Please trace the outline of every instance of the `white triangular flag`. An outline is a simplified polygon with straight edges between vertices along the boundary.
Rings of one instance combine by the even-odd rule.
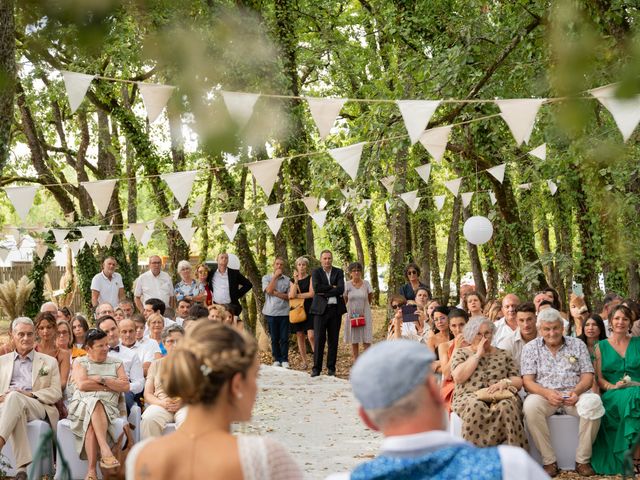
[[[389,194],[393,193],[394,184],[396,179],[396,175],[391,175],[380,179],[380,181],[388,192]]]
[[[238,126],[242,128],[247,124],[253,113],[254,106],[260,95],[251,93],[230,92],[222,91],[221,93],[228,111],[231,117]]]
[[[187,245],[189,245],[191,240],[193,236],[192,227],[193,218],[185,218],[179,219],[175,221],[176,226],[179,232]]]
[[[431,155],[436,163],[440,163],[441,161],[447,146],[449,136],[452,129],[451,125],[427,130],[422,133],[419,139],[420,142]]]
[[[238,216],[239,211],[234,211],[230,212],[222,213],[220,215],[221,219],[224,224],[228,229],[232,229],[235,223]]]
[[[6,248],[2,247],[0,247],[0,258],[4,264],[4,262],[6,262],[8,257],[10,253],[10,250]]]
[[[85,226],[81,227],[77,227],[87,244],[91,247],[96,239],[97,233],[100,229],[100,226]]]
[[[420,199],[417,195],[419,190],[412,191],[400,194],[401,199],[405,202],[412,212],[416,213],[415,212],[419,206]]]
[[[523,183],[518,185],[518,188],[522,190],[530,190],[532,185],[531,183]]]
[[[621,132],[625,143],[633,132],[640,121],[640,94],[629,98],[615,98],[617,86],[616,84],[606,86],[597,88],[589,91],[590,94],[597,98],[600,102],[612,115],[616,124]]]
[[[326,98],[306,97],[310,112],[319,131],[321,139],[324,139],[329,133],[346,100],[347,99],[335,98]]]
[[[154,232],[154,230],[152,229],[146,229],[143,233],[140,243],[142,246],[146,247],[150,240]]]
[[[56,244],[60,247],[62,247],[65,239],[69,232],[69,230],[63,229],[51,229],[51,231],[54,236]]]
[[[528,152],[529,154],[534,156],[542,160],[546,160],[546,143],[543,143],[543,144]]]
[[[363,149],[365,142],[361,142],[356,144],[348,146],[329,150],[328,152],[331,156],[346,172],[354,181],[356,177]]]
[[[175,209],[172,213],[174,221],[178,219],[180,215],[180,212],[181,208],[177,208],[179,209]]]
[[[500,110],[502,118],[504,119],[512,133],[518,145],[521,145],[523,142],[528,143],[530,138],[539,108],[544,103],[546,99],[528,99],[516,99],[494,100]]]
[[[94,77],[94,75],[65,71],[61,71],[65,85],[71,111],[72,115],[75,112],[82,102],[90,85],[90,84]]]
[[[343,216],[348,209],[350,205],[349,202],[344,202],[340,207],[340,211]]]
[[[104,180],[85,182],[80,183],[85,189],[93,201],[97,209],[102,215],[106,215],[111,199],[114,188],[116,183],[116,179],[109,179]]]
[[[440,101],[418,100],[398,100],[397,103],[400,110],[411,141],[412,146],[418,141],[427,126],[430,119],[440,103]]]
[[[192,171],[187,171],[163,174],[161,177],[167,184],[181,207],[185,206],[191,193],[193,184],[198,172],[196,169]]]
[[[28,186],[5,187],[5,191],[15,210],[18,215],[23,222],[26,218],[33,203],[36,194],[39,188],[39,185],[30,185]]]
[[[503,183],[505,173],[506,163],[504,163],[490,168],[486,170],[486,171],[494,177],[501,183]]]
[[[265,221],[272,232],[274,236],[277,235],[279,230],[280,230],[282,223],[284,219],[282,218],[272,218]]]
[[[40,260],[42,260],[46,254],[48,250],[48,246],[45,244],[43,240],[40,239],[36,241],[35,250],[36,253]]]
[[[474,192],[465,192],[461,194],[462,204],[464,208],[468,207],[468,206],[470,203],[474,194]]]
[[[428,183],[430,176],[431,169],[431,165],[432,164],[429,163],[425,164],[415,168],[416,171],[426,184],[427,183]]]
[[[96,232],[96,239],[98,243],[101,247],[108,247],[107,243],[113,238],[113,234],[108,230],[100,230]]]
[[[385,208],[388,215],[390,212],[391,207],[391,203],[387,200],[386,202],[385,200]]]
[[[278,176],[284,158],[275,158],[246,164],[254,177],[257,183],[263,190],[268,199],[271,193]]]
[[[204,204],[204,198],[203,196],[199,196],[194,202],[190,210],[191,214],[194,216],[198,216]]]
[[[69,242],[69,246],[71,249],[74,256],[77,256],[79,252],[83,247],[85,244],[85,240],[82,238],[71,242]]]
[[[446,196],[444,195],[440,195],[438,196],[434,196],[434,201],[436,208],[438,211],[442,210],[446,200]]]
[[[493,192],[489,192],[489,194],[490,200],[492,205],[495,205],[497,201],[497,200],[494,193]]]
[[[324,210],[328,203],[328,201],[324,198],[323,197],[319,199],[318,205],[318,209],[320,210]]]
[[[325,224],[328,211],[324,210],[325,211],[318,211],[312,214],[311,215],[313,221],[317,224],[319,228],[323,228],[324,224]]]
[[[146,228],[152,232],[154,231],[155,227],[155,220],[150,221],[146,222]]]
[[[263,210],[265,214],[269,220],[272,220],[276,218],[279,212],[281,205],[280,203],[275,203],[277,204],[274,204],[262,207]]]
[[[173,215],[171,215],[169,216],[163,217],[161,220],[163,224],[167,226],[167,228],[172,228],[174,221]]]
[[[306,197],[302,198],[302,200],[311,215],[317,211],[318,203],[318,198],[309,196],[310,197]]]
[[[104,242],[104,244],[103,246],[110,249],[114,236],[113,232],[108,232],[108,234]]]
[[[150,123],[154,123],[161,114],[173,92],[175,87],[167,85],[153,84],[138,82],[138,86],[141,94],[149,122]]]
[[[144,234],[146,229],[146,223],[142,222],[140,223],[133,223],[129,224],[128,228],[133,234],[133,235],[138,243],[141,243]]]
[[[547,182],[548,187],[552,196],[554,196],[557,191],[558,188],[555,182],[554,181],[549,179]]]
[[[123,233],[126,240],[129,241],[131,237],[133,232],[132,231],[130,227],[125,230],[124,231]]]
[[[237,223],[232,226],[233,227],[228,227],[225,225],[223,225],[223,228],[229,239],[229,241],[233,241],[237,233],[240,226],[240,225],[241,224]]]
[[[458,178],[453,180],[445,181],[444,183],[447,189],[449,189],[454,196],[457,197],[462,180],[462,178]]]

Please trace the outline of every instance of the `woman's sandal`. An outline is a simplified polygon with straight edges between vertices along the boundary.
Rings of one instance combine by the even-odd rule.
[[[98,480],[97,474],[89,474],[89,472],[85,478],[85,480]]]
[[[99,464],[101,468],[106,469],[116,468],[120,466],[119,462],[115,457],[111,455],[111,456],[104,457],[100,460]]]

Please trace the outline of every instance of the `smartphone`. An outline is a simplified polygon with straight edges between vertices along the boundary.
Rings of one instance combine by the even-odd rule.
[[[403,322],[415,322],[419,319],[416,313],[417,309],[417,305],[406,305],[402,306],[402,318]]]
[[[573,285],[573,287],[572,291],[576,296],[581,297],[583,296],[583,288],[582,284],[578,283],[577,283]]]

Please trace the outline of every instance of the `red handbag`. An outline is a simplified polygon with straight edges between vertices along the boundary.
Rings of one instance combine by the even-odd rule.
[[[360,327],[364,327],[366,324],[365,318],[364,316],[360,316],[358,317],[354,317],[350,319],[352,328]]]

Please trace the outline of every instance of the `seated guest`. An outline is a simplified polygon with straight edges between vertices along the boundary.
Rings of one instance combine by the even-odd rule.
[[[640,338],[630,336],[633,315],[630,309],[621,304],[611,309],[609,321],[612,331],[610,337],[599,342],[595,347],[596,365],[596,376],[602,392],[602,401],[605,411],[593,448],[591,463],[596,473],[606,475],[630,474],[626,466],[626,454],[633,446],[634,450],[634,465],[635,473],[640,473],[640,458],[637,445],[637,440],[640,433],[640,418],[637,413],[640,406],[640,355]]]
[[[575,406],[580,397],[592,387],[594,369],[585,344],[580,340],[573,337],[563,336],[563,320],[559,312],[551,307],[538,312],[537,328],[540,336],[526,344],[523,348],[521,356],[521,371],[525,387],[529,394],[525,400],[523,409],[527,428],[542,457],[543,467],[548,474],[553,477],[559,473],[555,453],[552,448],[547,418],[562,408],[566,414],[579,417]],[[583,476],[592,476],[594,472],[590,464],[593,442],[597,434],[601,419],[591,420],[580,416],[578,447],[576,453],[576,472]]]
[[[377,457],[356,467],[351,474],[338,474],[330,476],[330,480],[358,480],[381,479],[390,480],[421,479],[477,479],[494,480],[505,479],[538,480],[548,478],[539,466],[520,448],[504,445],[488,448],[478,448],[452,435],[445,431],[445,411],[437,383],[431,372],[434,355],[427,349],[414,342],[401,340],[390,342],[381,342],[371,347],[359,358],[351,372],[351,382],[354,395],[360,404],[359,414],[366,426],[383,433],[382,450]]]
[[[478,446],[488,446],[504,444],[523,447],[527,446],[523,423],[520,397],[514,393],[522,387],[522,380],[510,354],[491,345],[492,336],[495,329],[495,324],[485,317],[472,317],[463,329],[464,340],[471,346],[457,349],[451,361],[452,375],[455,385],[452,407],[452,411],[459,415],[462,420],[462,437]],[[486,393],[491,395],[497,392],[505,395],[506,398],[488,402],[479,398],[475,392],[486,388]]]
[[[114,421],[120,416],[119,399],[121,393],[129,391],[129,383],[122,362],[108,355],[109,349],[107,334],[99,329],[91,329],[87,332],[85,347],[87,355],[80,357],[74,364],[72,376],[75,388],[73,396],[69,404],[68,418],[76,441],[76,448],[81,459],[89,461],[87,479],[97,480],[96,465],[99,454],[101,458],[100,463],[101,470],[119,467],[119,462],[113,455],[109,444],[108,436],[112,442],[116,440]],[[102,323],[116,323],[110,316],[108,321]]]
[[[49,301],[44,303],[43,303],[40,308],[40,313],[49,312],[53,314],[53,315],[57,317],[58,309],[57,305],[53,302]]]
[[[27,422],[36,419],[47,420],[53,429],[56,428],[59,416],[55,403],[62,399],[59,369],[55,358],[35,351],[35,326],[29,318],[19,317],[12,321],[11,334],[16,351],[0,356],[0,372],[2,372],[0,387],[2,394],[2,403],[0,403],[0,451],[11,438],[16,462],[17,475],[13,478],[20,480],[27,480],[27,469],[32,460],[32,454],[27,435]]]
[[[586,344],[593,364],[595,364],[595,349],[597,344],[601,341],[607,339],[605,325],[601,317],[597,314],[592,314],[583,322],[582,334],[577,337]],[[595,383],[598,383],[594,376]]]
[[[64,393],[69,376],[71,365],[71,358],[70,351],[65,349],[61,349],[56,346],[57,326],[57,321],[55,316],[49,312],[36,314],[35,323],[35,327],[37,338],[35,348],[37,352],[50,356],[56,359],[59,368],[61,389]]]
[[[76,314],[73,318],[71,323],[72,329],[72,340],[73,346],[71,350],[71,356],[74,360],[76,357],[86,355],[86,352],[83,348],[86,333],[89,329],[88,321],[82,314]]]
[[[419,277],[421,272],[419,267],[414,263],[410,263],[405,268],[404,272],[407,283],[400,288],[399,294],[403,296],[407,301],[416,299],[416,295],[419,288],[424,288],[428,295],[428,289],[426,285],[421,282]]]
[[[148,335],[149,339],[156,341],[158,343],[162,357],[166,355],[166,350],[162,344],[162,337],[161,339],[162,332],[165,327],[165,323],[163,318],[159,313],[155,313],[147,317],[147,327]]]
[[[227,317],[227,313],[225,308],[221,305],[215,304],[208,307],[208,314],[207,318],[212,321],[220,323],[223,323]]]
[[[126,318],[131,318],[134,313],[135,307],[134,308],[134,304],[131,300],[127,299],[123,299],[125,300],[120,301],[117,307],[122,310],[125,319]]]
[[[175,320],[178,325],[182,325],[183,321],[189,314],[189,310],[192,305],[191,301],[183,298],[183,299],[177,301],[177,307],[176,316]]]
[[[175,323],[174,321],[169,318],[165,318],[166,307],[165,303],[161,299],[152,298],[145,301],[144,306],[143,312],[144,317],[148,320],[149,316],[153,314],[158,314],[162,317],[164,322],[164,326],[168,326]]]
[[[64,320],[68,322],[70,322],[73,317],[73,315],[69,308],[65,306],[64,306],[60,308],[59,308],[57,313],[56,320]]]
[[[111,304],[107,303],[101,303],[95,308],[94,317],[96,321],[100,319],[101,317],[106,316],[111,316],[113,317],[115,312],[114,308]]]
[[[427,342],[429,330],[421,320],[425,315],[420,315],[416,309],[415,321],[403,321],[402,307],[407,304],[403,296],[399,295],[391,295],[389,302],[394,314],[390,322],[387,337],[388,340],[402,338],[414,340],[423,343]]]
[[[161,436],[167,423],[175,422],[178,429],[186,417],[187,409],[180,398],[169,398],[162,387],[161,369],[165,358],[161,358],[153,362],[147,376],[144,392],[145,410],[142,416],[141,431],[142,439]],[[184,330],[179,325],[166,327],[162,335],[164,344],[169,354],[184,336]]]
[[[130,349],[137,355],[142,365],[144,376],[147,377],[147,372],[152,362],[157,358],[161,358],[161,355],[159,345],[156,350],[147,347],[154,344],[149,343],[142,344],[136,340],[136,329],[134,321],[130,319],[126,319],[119,322],[118,327],[120,336],[121,344]]]
[[[72,339],[71,330],[71,326],[69,322],[65,320],[58,319],[56,323],[56,333],[57,331],[56,340],[56,347],[60,349],[68,350],[70,353],[73,346]]]
[[[427,339],[427,346],[436,354],[436,359],[432,364],[434,371],[440,373],[441,371],[441,365],[440,365],[438,348],[440,344],[448,342],[453,339],[453,335],[449,327],[449,319],[448,321],[449,308],[445,306],[439,306],[434,309],[433,314],[434,323],[433,330],[434,334]]]
[[[520,302],[519,298],[514,294],[508,293],[510,294],[505,295],[501,303],[502,307],[503,318],[495,322],[496,330],[494,337],[494,346],[498,346],[502,342],[504,338],[512,336],[518,327],[518,324],[516,316],[516,309]],[[535,316],[535,310],[534,312],[534,318]]]
[[[484,297],[480,293],[476,291],[471,291],[466,294],[463,298],[463,306],[465,310],[468,314],[469,318],[476,316],[483,316],[483,312],[485,301]]]
[[[523,346],[532,340],[536,338],[538,334],[536,324],[537,322],[534,303],[526,302],[518,305],[515,310],[518,329],[510,335],[504,336],[501,341],[497,344],[497,348],[504,350],[510,353],[518,370],[520,370],[521,356]]]
[[[580,337],[583,333],[584,324],[590,316],[589,309],[583,296],[579,296],[574,293],[570,294],[569,307],[569,329],[567,334],[570,336]]]
[[[190,307],[188,316],[197,319],[203,318],[207,318],[208,314],[208,308],[202,305],[202,304],[197,303],[193,305]]]
[[[257,345],[252,337],[227,326],[212,322],[198,321],[187,335],[162,363],[162,386],[167,396],[173,398],[179,397],[189,408],[187,418],[176,433],[144,441],[134,446],[127,459],[127,480],[155,479],[162,480],[207,478],[250,479],[279,479],[296,480],[302,478],[302,473],[293,459],[281,445],[268,437],[231,435],[231,422],[244,422],[250,419],[257,392],[257,376],[260,363],[257,354]]]
[[[119,308],[115,308],[113,316],[117,323],[119,324],[121,320],[125,319],[123,310],[118,307]]]
[[[442,375],[441,392],[448,413],[451,414],[451,404],[455,385],[451,373],[451,361],[456,350],[459,348],[468,346],[462,333],[464,327],[468,321],[467,313],[463,310],[456,308],[452,308],[449,312],[448,317],[450,330],[454,337],[453,339],[447,342],[441,343],[438,346],[440,365]]]

